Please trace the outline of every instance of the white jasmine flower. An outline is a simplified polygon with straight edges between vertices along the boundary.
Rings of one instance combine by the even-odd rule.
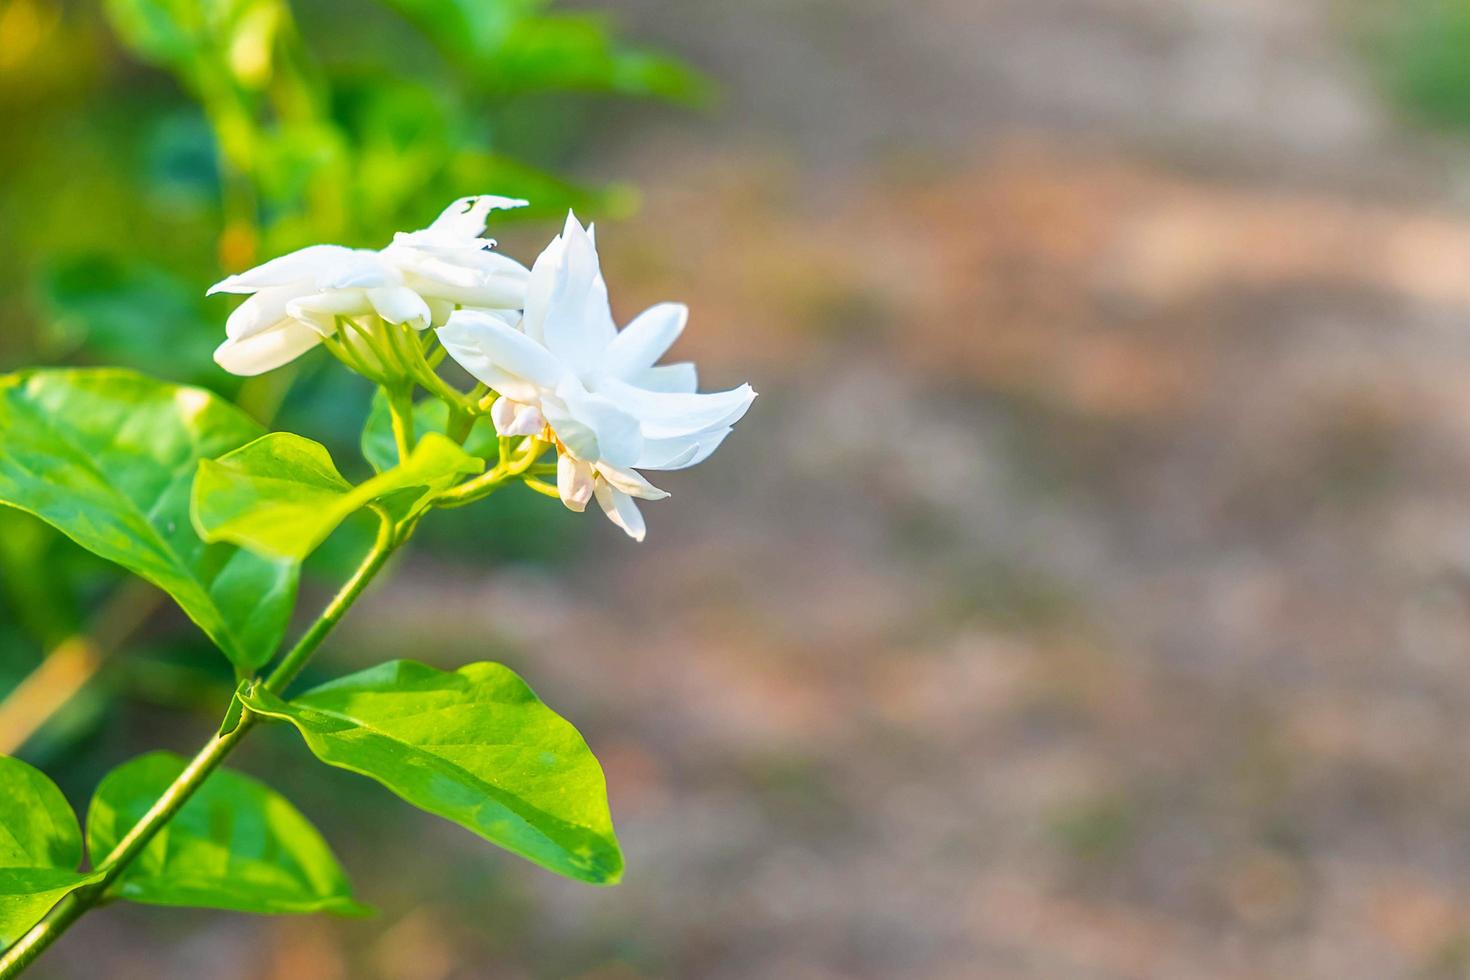
[[[283,365],[335,333],[337,317],[379,316],[386,323],[422,330],[446,322],[450,312],[458,305],[495,309],[519,309],[523,304],[528,271],[514,260],[489,250],[495,242],[480,238],[491,210],[522,206],[527,202],[486,195],[456,200],[426,229],[396,235],[392,244],[379,251],[323,244],[303,248],[216,283],[207,294],[221,292],[251,294],[226,320],[226,341],[216,350],[215,359],[224,369],[239,375],[256,375]]]
[[[437,333],[447,352],[468,372],[501,394],[492,408],[492,419],[501,435],[549,434],[559,449],[557,490],[566,506],[580,512],[594,497],[610,519],[637,540],[643,540],[646,525],[633,498],[655,500],[668,496],[636,471],[682,469],[708,458],[745,413],[756,394],[748,385],[718,393],[699,394],[694,364],[656,364],[683,330],[689,312],[682,304],[664,303],[646,310],[620,331],[614,325],[592,233],[569,214],[565,229],[536,259],[527,285],[525,313],[518,325],[503,317],[469,309],[453,312]]]

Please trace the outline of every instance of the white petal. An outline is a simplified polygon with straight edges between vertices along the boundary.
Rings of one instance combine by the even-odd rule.
[[[554,434],[569,451],[580,458],[591,460],[597,458],[599,450],[596,430],[590,422],[578,418],[560,397],[553,393],[542,393],[540,399],[541,410]]]
[[[605,395],[624,411],[640,419],[645,437],[656,439],[690,435],[731,425],[744,415],[756,394],[748,384],[725,392],[709,393],[670,393],[649,391],[612,379],[604,379],[597,384],[598,393]]]
[[[662,303],[648,309],[633,319],[608,345],[602,366],[605,371],[624,380],[631,380],[631,376],[652,367],[669,349],[684,329],[688,318],[688,306],[676,303]]]
[[[559,234],[542,251],[533,264],[527,284],[523,328],[527,335],[540,342],[544,342],[544,323],[551,299],[556,286],[565,246],[563,239]]]
[[[605,283],[599,269],[597,253],[592,239],[570,212],[561,238],[563,247],[540,329],[545,346],[575,370],[585,371],[600,363],[604,353],[617,333],[611,314]]]
[[[669,493],[653,485],[640,474],[631,469],[621,469],[600,462],[597,467],[597,473],[616,489],[631,496],[652,500],[668,498]]]
[[[483,234],[489,214],[494,210],[520,208],[528,205],[529,201],[493,195],[479,195],[457,199],[451,204],[424,230],[442,238],[478,238]]]
[[[325,290],[343,288],[373,288],[402,285],[403,276],[397,269],[383,259],[379,252],[365,249],[352,250],[325,274],[317,280],[318,289]]]
[[[308,322],[321,334],[330,336],[336,331],[335,316],[359,316],[376,313],[364,289],[336,289],[298,297],[288,302],[286,308],[288,316]]]
[[[225,370],[240,376],[254,376],[283,365],[320,343],[320,335],[307,325],[291,320],[283,320],[275,328],[246,337],[228,339],[215,350],[214,359]]]
[[[696,366],[689,361],[664,365],[654,366],[624,379],[634,386],[656,392],[683,393],[695,393],[698,387],[698,378]]]
[[[520,404],[506,397],[502,396],[492,404],[490,414],[493,425],[499,435],[504,436],[508,434],[506,430],[512,425],[518,408]]]
[[[506,437],[533,436],[540,434],[547,424],[537,406],[516,402],[502,396],[493,405],[490,413],[498,435]]]
[[[469,289],[483,285],[492,280],[509,279],[521,282],[521,289],[531,273],[514,260],[484,248],[477,239],[469,243],[472,247],[403,247],[396,244],[384,250],[383,257],[404,272],[426,282],[439,283],[454,287]]]
[[[429,306],[416,292],[403,286],[366,289],[367,298],[382,319],[391,324],[404,324],[416,330],[426,329],[430,324],[432,316]]]
[[[218,292],[237,293],[251,293],[267,287],[286,285],[299,282],[311,283],[330,272],[335,264],[351,254],[353,250],[337,245],[316,245],[303,248],[271,260],[244,272],[227,277],[209,288],[207,296]]]
[[[663,439],[647,439],[635,466],[640,469],[667,471],[683,469],[696,465],[709,457],[720,445],[733,429],[729,426],[691,436]]]
[[[604,481],[598,481],[595,493],[597,499],[608,518],[636,541],[643,542],[646,532],[646,524],[637,506],[629,495],[618,490]]]
[[[568,508],[577,512],[582,512],[594,493],[595,477],[591,464],[577,459],[566,453],[561,453],[558,458],[557,469],[557,486],[561,499]]]
[[[287,304],[299,294],[299,290],[294,286],[264,288],[245,300],[227,317],[226,332],[228,338],[240,339],[269,330],[288,318]]]
[[[554,389],[564,374],[563,366],[543,347],[498,317],[475,310],[456,310],[436,333],[449,355],[473,376],[501,393],[518,401],[530,403],[537,400],[539,388]]]
[[[424,297],[430,311],[431,317],[431,325],[436,327],[444,325],[455,308],[455,304],[446,300],[430,297]]]
[[[554,398],[542,398],[543,413],[554,431],[581,459],[607,461],[614,466],[632,465],[642,451],[643,439],[638,420],[620,409],[607,398],[587,392],[574,377],[569,376],[557,387]]]
[[[524,280],[508,276],[498,276],[484,277],[474,286],[459,286],[426,278],[413,271],[405,275],[405,283],[427,299],[435,299],[461,306],[495,309],[521,309],[525,301],[526,285]]]

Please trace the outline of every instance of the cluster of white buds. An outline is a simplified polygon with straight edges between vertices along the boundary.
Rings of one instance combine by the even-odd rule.
[[[321,343],[348,366],[393,391],[414,383],[465,408],[488,411],[499,435],[544,440],[558,451],[556,492],[567,507],[580,512],[594,497],[610,519],[639,541],[646,529],[634,498],[653,500],[668,496],[638,472],[688,468],[711,455],[756,397],[749,385],[718,393],[699,393],[693,363],[656,364],[684,329],[689,311],[682,304],[659,303],[620,329],[614,324],[592,232],[569,214],[565,227],[529,269],[492,249],[495,243],[482,237],[490,211],[525,205],[524,201],[482,195],[456,201],[425,230],[397,234],[391,244],[379,251],[320,245],[307,247],[221,281],[209,291],[253,294],[230,315],[216,361],[231,373],[253,375],[278,367]],[[486,396],[469,399],[448,387],[433,368],[444,351],[489,390]]]

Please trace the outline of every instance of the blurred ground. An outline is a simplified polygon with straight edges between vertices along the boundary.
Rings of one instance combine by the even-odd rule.
[[[630,871],[616,891],[588,890],[515,862],[430,817],[330,834],[380,918],[364,923],[265,920],[120,909],[88,919],[37,974],[84,977],[88,937],[118,950],[109,977],[452,978],[1355,977],[1470,976],[1470,788],[1459,755],[1470,738],[1470,387],[1470,222],[1465,147],[1409,129],[1383,104],[1354,43],[1354,9],[1322,0],[750,0],[622,0],[608,6],[726,82],[727,102],[708,122],[613,117],[596,172],[645,187],[643,214],[599,233],[620,313],[677,295],[696,310],[682,353],[699,358],[709,387],[751,379],[763,396],[720,456],[667,482],[675,497],[648,507],[650,540],[636,548],[602,527],[591,555],[569,572],[481,571],[420,556],[348,623],[332,654],[354,664],[406,653],[450,665],[484,654],[508,660],[580,727],[604,761]],[[377,797],[352,776],[316,769],[281,786],[325,825],[340,802]],[[255,757],[309,763],[283,739]]]

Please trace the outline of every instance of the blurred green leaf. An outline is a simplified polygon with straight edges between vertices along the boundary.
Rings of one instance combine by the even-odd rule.
[[[484,462],[465,453],[458,445],[438,433],[427,433],[403,463],[355,487],[341,476],[324,446],[291,433],[272,433],[216,460],[201,460],[192,495],[192,518],[204,540],[230,542],[266,554],[299,562],[326,538],[346,517],[376,499],[411,488],[424,488],[412,501],[398,501],[400,518],[416,513],[432,492],[449,487],[459,476],[483,471]]]
[[[622,48],[614,43],[606,18],[590,14],[526,17],[517,21],[497,48],[494,59],[478,62],[481,80],[497,94],[514,95],[543,91],[604,92],[696,105],[704,104],[712,95],[709,83],[700,75],[674,58],[648,51]]]
[[[119,36],[132,51],[145,60],[164,66],[196,81],[218,61],[245,88],[260,88],[269,79],[274,38],[284,15],[280,0],[108,0],[105,8]]]
[[[197,378],[204,366],[213,374],[211,355],[218,330],[216,322],[202,313],[203,291],[145,263],[95,254],[77,254],[52,260],[44,269],[37,287],[46,318],[42,336],[54,352],[68,352],[84,347],[90,357],[118,362],[176,378]]]
[[[269,561],[226,545],[206,545],[195,533],[189,519],[189,489],[199,460],[227,453],[260,434],[260,426],[237,409],[205,390],[168,384],[117,368],[25,371],[0,378],[0,503],[34,513],[92,552],[126,568],[168,592],[243,674],[267,662],[284,632],[296,592],[297,566],[289,562]]]
[[[547,0],[385,0],[426,35],[485,91],[501,97],[544,91],[602,92],[696,104],[708,99],[711,87],[703,77],[672,57],[624,47],[615,40],[608,18],[593,14],[546,14]]]
[[[291,803],[262,783],[228,769],[215,770],[110,888],[109,893],[136,902],[155,905],[201,907],[268,914],[329,912],[352,915],[369,911],[352,899],[350,885],[334,854],[316,829]],[[171,753],[155,752],[133,759],[109,773],[98,786],[87,815],[87,842],[93,856],[107,855],[185,768],[187,761]]]
[[[186,208],[199,217],[211,220],[221,192],[221,179],[217,148],[208,121],[198,107],[169,111],[145,128],[142,148],[143,164],[139,177],[158,207],[173,215]],[[199,291],[193,289],[191,297]]]
[[[456,194],[444,181],[445,164],[469,138],[467,121],[449,103],[442,87],[375,72],[364,72],[335,80],[335,110],[350,136],[354,160],[352,190],[355,210],[372,226],[409,225],[422,221],[422,214],[410,214],[418,210],[429,213]]]
[[[0,755],[0,859],[0,948],[14,941],[47,912],[66,893],[99,877],[76,871],[82,857],[82,839],[76,816],[58,788],[40,771],[19,760]]]
[[[445,818],[552,871],[586,882],[609,885],[620,878],[624,862],[613,830],[602,769],[576,729],[544,705],[515,673],[495,663],[474,663],[448,673],[410,660],[388,662],[315,688],[288,703],[258,687],[243,697],[248,707],[261,714],[291,722],[321,761],[373,778],[415,806]]]

